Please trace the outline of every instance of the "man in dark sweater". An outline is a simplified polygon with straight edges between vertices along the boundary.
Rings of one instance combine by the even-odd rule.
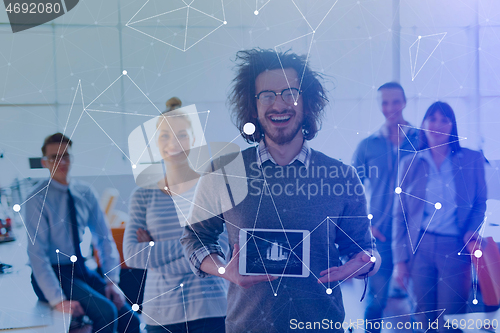
[[[344,280],[353,277],[362,278],[376,273],[381,261],[374,247],[367,217],[364,189],[356,173],[355,169],[310,148],[307,143],[319,130],[327,99],[318,74],[310,70],[304,57],[289,53],[276,53],[270,50],[253,49],[237,52],[238,72],[230,98],[236,124],[246,141],[259,144],[241,152],[246,176],[242,183],[248,193],[242,201],[234,199],[227,178],[240,173],[232,169],[242,164],[232,165],[233,156],[223,156],[213,162],[215,172],[207,173],[200,180],[190,218],[190,225],[186,227],[181,241],[194,272],[199,276],[216,275],[230,281],[226,327],[227,332],[280,332],[307,329],[343,332],[345,328],[343,302],[339,285]],[[242,228],[259,229],[306,230],[310,232],[310,260],[308,277],[289,277],[265,275],[241,275],[239,271],[239,232]],[[218,237],[226,225],[232,252],[226,265],[223,260],[225,256],[218,243]],[[346,258],[347,262],[342,265],[340,257]]]

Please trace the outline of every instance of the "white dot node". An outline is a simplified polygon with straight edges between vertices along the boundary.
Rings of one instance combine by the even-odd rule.
[[[313,31],[313,35],[315,32],[316,31]]]
[[[185,285],[182,283],[181,282],[180,287],[183,287]]]
[[[327,288],[326,291],[326,292],[328,295],[332,294],[332,289],[331,288]]]
[[[254,12],[254,15],[258,15],[259,13],[256,9]]]
[[[398,194],[402,193],[402,189],[400,187],[396,187],[395,192],[397,194]]]
[[[226,25],[227,23],[227,21],[225,21],[222,23]]]
[[[74,263],[78,260],[77,259],[76,255],[72,255],[70,258],[70,261]]]
[[[423,36],[418,36],[418,39],[421,39],[422,37]]]
[[[442,204],[438,202],[434,205],[436,207],[434,208],[438,210],[442,208]]]
[[[219,275],[220,274],[224,274],[225,272],[225,268],[223,267],[219,267],[218,270]]]
[[[166,191],[168,191],[168,187],[165,186],[164,189]]]
[[[125,70],[123,70],[122,74],[125,75],[127,75],[128,72]]]
[[[373,219],[373,215],[372,214],[368,214],[368,216],[367,216],[369,220],[372,220]]]
[[[294,105],[297,106],[297,102],[294,102]]]
[[[375,256],[372,256],[370,259],[370,261],[373,263],[377,261],[375,260],[377,260]]]
[[[15,204],[13,207],[13,209],[15,212],[19,212],[21,208],[19,204]]]
[[[154,241],[150,241],[149,244],[151,247],[154,246]]]
[[[56,249],[56,253],[59,253],[60,252],[59,249]]]
[[[476,299],[475,299],[471,302],[476,305],[477,303],[478,305],[478,300]]]
[[[139,309],[139,305],[137,304],[133,304],[131,307],[134,312],[137,312]]]
[[[275,298],[277,295],[277,293],[274,293]]]
[[[255,132],[256,126],[252,123],[249,122],[244,125],[243,130],[245,134],[250,135],[254,134]]]
[[[132,166],[133,169],[136,169],[137,166],[134,164]]]
[[[479,250],[475,250],[474,252],[474,256],[477,258],[478,258],[482,257],[482,253],[483,254],[481,250],[477,249]]]

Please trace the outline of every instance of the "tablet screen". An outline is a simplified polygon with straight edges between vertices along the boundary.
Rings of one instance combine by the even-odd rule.
[[[308,267],[309,261],[309,232],[304,230],[286,230],[264,229],[242,229],[240,232],[240,243],[242,249],[240,253],[240,274],[251,275],[261,275],[265,274],[304,277],[309,275],[309,271]]]

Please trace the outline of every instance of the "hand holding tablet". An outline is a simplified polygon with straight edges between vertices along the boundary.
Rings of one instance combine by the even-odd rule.
[[[331,267],[324,271],[320,272],[321,278],[319,278],[318,283],[323,283],[343,280],[354,277],[358,278],[363,275],[372,271],[376,266],[377,270],[380,265],[380,258],[376,250],[372,255],[364,251],[361,251],[355,256],[344,264],[345,265],[339,266]],[[374,258],[375,260],[371,259]]]

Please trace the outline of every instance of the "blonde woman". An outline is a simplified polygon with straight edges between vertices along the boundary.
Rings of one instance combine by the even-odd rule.
[[[167,102],[167,110],[157,121],[157,142],[164,165],[165,177],[157,183],[156,188],[139,188],[132,194],[130,202],[130,220],[126,228],[124,239],[124,251],[128,266],[148,269],[143,306],[143,317],[148,333],[165,332],[224,332],[227,287],[222,279],[215,277],[201,279],[193,274],[185,257],[179,239],[183,231],[178,216],[187,216],[194,194],[199,175],[190,167],[188,159],[189,152],[198,138],[194,134],[189,116],[176,109],[181,106],[181,101],[174,97]]]

